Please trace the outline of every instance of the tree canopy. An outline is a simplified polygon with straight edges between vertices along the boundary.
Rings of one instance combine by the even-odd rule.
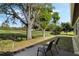
[[[60,18],[60,17],[58,12],[54,12],[52,15],[53,21],[53,23],[57,23],[57,22]]]
[[[0,12],[4,14],[6,14],[6,18],[8,18],[4,21],[7,22],[9,22],[9,20],[12,20],[12,23],[17,23],[16,20],[22,21],[20,22],[23,23],[26,27],[27,25],[27,38],[30,39],[32,38],[32,33],[31,35],[32,31],[31,33],[32,29],[32,28],[36,20],[36,23],[39,25],[37,22],[39,20],[41,26],[39,27],[46,28],[47,24],[51,18],[51,14],[50,14],[52,11],[52,5],[50,4],[44,4],[46,3],[42,4],[35,4],[31,3],[23,4],[16,4],[18,3],[12,4],[8,4],[4,3],[6,4],[0,4]],[[43,25],[43,23],[44,23],[44,24]]]
[[[67,32],[74,30],[73,29],[70,23],[66,22],[68,23],[61,23],[62,31]]]

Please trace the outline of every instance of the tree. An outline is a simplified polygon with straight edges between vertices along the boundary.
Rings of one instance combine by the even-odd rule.
[[[29,3],[31,4],[26,3],[28,4],[0,4],[0,12],[6,14],[7,18],[6,22],[8,22],[10,18],[10,21],[11,19],[13,23],[17,23],[14,21],[18,20],[22,21],[20,22],[23,23],[26,27],[27,25],[27,39],[32,39],[32,28],[35,20],[38,18],[40,11],[42,8],[41,7],[45,4],[37,4]],[[41,9],[40,10],[40,8],[41,8]]]
[[[52,13],[52,8],[51,4],[49,4],[44,6],[43,6],[39,15],[39,20],[37,21],[39,25],[42,30],[43,34],[44,39],[45,37],[45,31],[48,26],[50,21],[52,17],[51,11]]]
[[[46,29],[46,31],[52,31],[54,26],[53,23],[49,25],[48,26]]]
[[[52,17],[53,19],[53,23],[56,24],[60,18],[60,17],[58,12],[53,12]]]
[[[50,34],[58,35],[56,34],[60,34],[61,30],[62,30],[60,26],[56,25],[55,24],[52,30],[52,33]]]
[[[74,30],[73,29],[71,25],[69,24],[71,23],[66,22],[68,23],[61,23],[62,31],[67,32]]]
[[[44,34],[45,33],[45,29],[46,29],[49,22],[51,18],[52,6],[51,4],[37,4],[29,3],[31,4],[26,3],[28,4],[0,4],[0,11],[1,13],[6,14],[7,19],[6,22],[9,22],[9,20],[13,21],[11,22],[15,24],[17,23],[16,20],[18,20],[26,26],[27,26],[27,39],[32,39],[32,28],[35,22],[37,25],[38,26],[43,29]],[[52,15],[52,16],[54,20],[53,22],[56,23],[57,22],[59,18],[59,14],[56,12],[55,11]],[[37,24],[39,21],[40,25],[40,26]]]
[[[6,28],[7,30],[10,29],[10,27],[8,23],[4,23],[4,21],[1,25],[1,29],[5,30]]]

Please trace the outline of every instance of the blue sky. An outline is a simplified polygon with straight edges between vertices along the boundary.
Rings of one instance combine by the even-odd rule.
[[[60,25],[62,21],[63,22],[70,22],[70,7],[68,3],[55,3],[51,4],[55,7],[55,11],[59,12],[60,18],[58,22]],[[2,14],[0,14],[0,25],[1,27],[1,23],[6,19],[6,16]],[[19,20],[18,22],[17,20],[18,24],[14,24],[10,23],[10,26],[13,27],[18,27],[22,25],[19,23]]]
[[[60,25],[62,21],[63,22],[70,22],[70,5],[67,3],[53,3],[52,5],[54,6],[56,11],[59,12],[60,17],[59,22]]]
[[[19,20],[16,20],[17,24],[9,23],[10,25],[10,27],[20,27],[22,25]],[[6,16],[4,14],[0,14],[0,27],[2,23],[6,20]]]

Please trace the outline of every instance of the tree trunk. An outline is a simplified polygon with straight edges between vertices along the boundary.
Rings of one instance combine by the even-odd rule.
[[[30,21],[31,17],[30,19],[31,15],[31,8],[29,4],[28,5],[28,16],[27,21],[28,25],[27,34],[27,39],[32,39],[32,30],[31,19]]]
[[[45,40],[45,29],[43,29],[43,37]]]
[[[29,23],[28,25],[27,35],[27,39],[32,39],[32,27]]]

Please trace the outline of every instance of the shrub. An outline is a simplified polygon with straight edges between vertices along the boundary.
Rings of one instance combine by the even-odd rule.
[[[51,34],[55,34],[54,35],[60,34],[61,30],[61,27],[59,26],[55,26],[53,29]]]

